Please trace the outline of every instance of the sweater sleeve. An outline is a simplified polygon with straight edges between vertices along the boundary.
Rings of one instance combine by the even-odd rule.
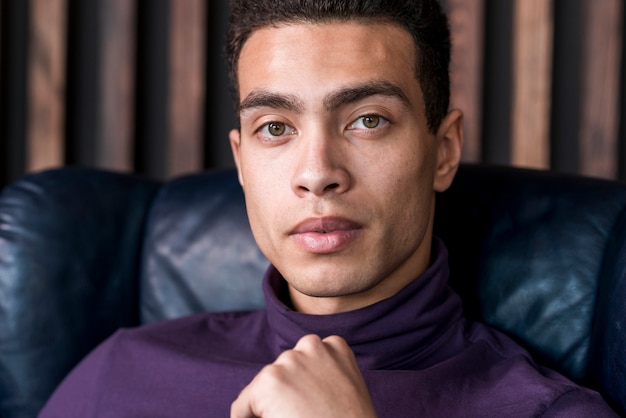
[[[601,418],[618,417],[617,413],[611,409],[598,393],[581,388],[577,388],[566,392],[555,400],[548,408],[543,415],[543,418],[584,418],[588,417]]]
[[[103,383],[104,376],[114,350],[119,335],[119,331],[97,347],[70,372],[57,388],[39,413],[38,418],[86,418],[95,417],[98,410],[99,389]]]

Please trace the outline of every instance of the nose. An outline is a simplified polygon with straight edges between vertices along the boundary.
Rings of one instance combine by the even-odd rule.
[[[297,195],[303,197],[309,195],[320,196],[330,193],[340,194],[350,189],[350,176],[346,166],[347,162],[342,149],[341,139],[326,135],[315,139],[302,137],[297,148],[298,155],[292,182],[292,188]]]

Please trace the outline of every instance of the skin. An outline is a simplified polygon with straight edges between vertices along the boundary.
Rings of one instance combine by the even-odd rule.
[[[323,417],[334,418],[356,417],[363,418],[376,417],[365,383],[358,368],[357,363],[348,344],[340,337],[332,336],[322,340],[313,334],[302,338],[292,350],[285,351],[271,364],[265,367],[241,393],[231,407],[231,417],[237,418],[258,417],[287,418],[302,417]]]
[[[424,101],[415,68],[416,53],[411,35],[401,27],[391,24],[336,23],[286,25],[256,30],[243,46],[238,67],[241,131],[231,131],[230,138],[240,182],[244,191],[251,227],[259,247],[287,281],[294,310],[310,314],[331,314],[362,308],[394,295],[426,269],[430,259],[435,194],[449,188],[459,164],[462,142],[462,113],[451,110],[435,133],[428,130],[424,109]],[[374,416],[367,392],[359,389],[363,382],[358,368],[345,366],[355,362],[350,348],[337,336],[328,341],[309,336],[302,346],[298,345],[263,370],[233,405],[233,416],[329,416],[328,405],[344,398],[351,404],[365,405],[364,410],[338,412],[338,416]],[[320,390],[285,390],[301,380]],[[308,405],[305,409],[274,410],[288,405]],[[281,401],[278,406],[267,387],[274,388]]]

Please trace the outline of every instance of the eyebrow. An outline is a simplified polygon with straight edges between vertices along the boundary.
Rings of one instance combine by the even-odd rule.
[[[353,86],[348,86],[331,93],[325,97],[323,102],[326,110],[331,111],[348,104],[354,103],[369,97],[376,96],[385,96],[394,98],[401,102],[405,107],[410,108],[411,104],[407,96],[399,86],[388,81],[373,81]],[[277,93],[264,90],[253,90],[239,105],[239,112],[242,113],[253,108],[266,107],[278,109],[283,109],[297,113],[301,113],[305,108],[304,104],[297,96],[289,94]]]
[[[244,112],[249,109],[263,107],[267,107],[279,109],[283,109],[297,113],[301,113],[304,108],[304,103],[294,95],[268,92],[264,90],[254,90],[239,104],[239,111]]]
[[[407,96],[399,86],[388,81],[373,81],[359,85],[346,87],[330,94],[324,100],[324,104],[327,110],[331,111],[347,104],[353,103],[373,96],[385,96],[397,99],[406,107],[410,108],[411,104]]]

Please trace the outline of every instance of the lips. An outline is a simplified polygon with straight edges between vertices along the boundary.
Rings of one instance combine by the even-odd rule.
[[[319,254],[325,254],[338,252],[349,246],[360,234],[362,230],[362,226],[356,222],[344,218],[336,217],[326,217],[322,218],[310,218],[298,224],[289,234],[290,238],[294,240],[298,246],[308,252]]]

